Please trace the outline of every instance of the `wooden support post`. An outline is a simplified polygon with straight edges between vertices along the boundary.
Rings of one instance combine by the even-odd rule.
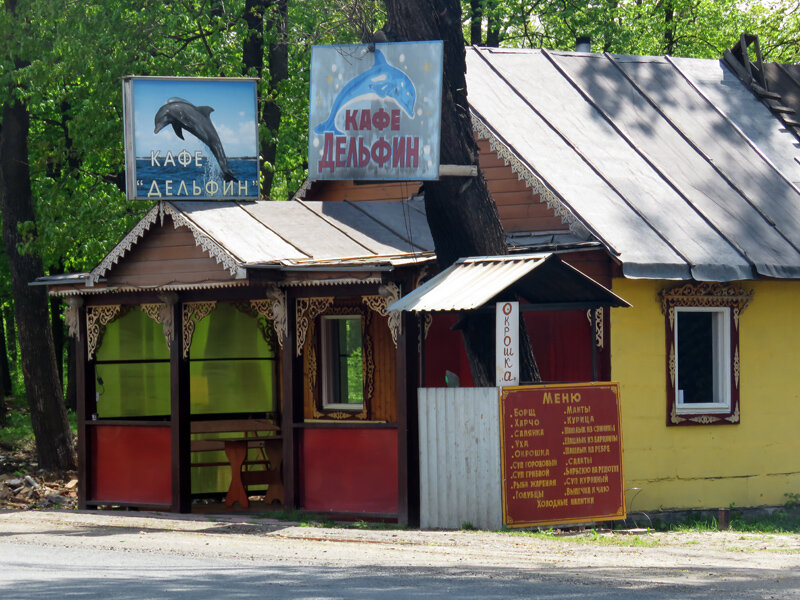
[[[87,500],[91,499],[92,491],[90,487],[89,475],[91,471],[90,462],[93,458],[88,422],[96,412],[96,403],[94,379],[94,362],[88,360],[86,313],[86,307],[82,304],[78,310],[78,331],[74,353],[76,364],[76,398],[78,441],[78,505],[81,510],[87,510]]]
[[[294,423],[302,422],[302,397],[295,401],[295,394],[301,394],[302,386],[298,381],[297,359],[295,358],[296,334],[296,299],[291,290],[287,294],[287,334],[281,349],[281,432],[283,440],[283,466],[284,504],[285,510],[293,510],[298,508],[296,477],[297,471],[295,459],[297,455]]]
[[[418,380],[418,359],[416,355],[417,317],[405,312],[401,314],[401,330],[397,339],[396,362],[396,389],[398,424],[398,521],[400,525],[415,526],[419,525],[419,464],[417,398],[417,389],[415,384]]]
[[[171,407],[171,459],[172,481],[171,511],[182,513],[191,512],[190,431],[189,362],[183,356],[182,313],[181,301],[171,298],[170,307],[172,314],[173,339],[170,348],[170,385]]]
[[[598,311],[602,311],[602,308],[596,308],[589,311],[590,316],[591,334],[591,342],[592,378],[593,381],[598,381],[598,363],[597,340],[597,321]]]

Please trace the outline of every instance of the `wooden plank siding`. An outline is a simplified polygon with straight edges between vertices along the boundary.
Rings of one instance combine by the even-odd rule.
[[[539,195],[533,192],[491,148],[487,140],[479,140],[480,164],[493,198],[497,206],[501,221],[507,232],[540,231],[564,231],[569,228],[540,200]],[[417,193],[421,185],[418,181],[365,184],[358,184],[353,181],[327,181],[314,184],[305,196],[305,200],[324,201],[373,201],[405,199]]]
[[[488,186],[497,207],[501,222],[506,232],[541,231],[563,231],[568,229],[546,204],[541,202],[539,194],[533,192],[491,148],[487,140],[478,140],[481,169],[487,181]]]
[[[163,226],[154,226],[121,260],[119,264],[113,266],[107,275],[108,285],[126,285],[147,287],[172,283],[195,283],[232,280],[233,276],[197,245],[190,230],[184,227],[174,229],[171,219],[166,217]]]

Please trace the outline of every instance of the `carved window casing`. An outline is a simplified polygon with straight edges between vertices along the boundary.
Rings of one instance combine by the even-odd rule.
[[[662,291],[660,295],[662,310],[665,316],[666,336],[667,425],[724,424],[736,424],[740,422],[740,361],[739,338],[740,316],[753,297],[753,292],[734,285],[705,282],[699,284],[691,283]],[[686,402],[678,385],[680,366],[679,356],[681,351],[676,345],[678,322],[683,317],[697,316],[704,321],[711,333],[708,345],[702,352],[709,355],[706,360],[720,369],[721,376],[715,371],[719,381],[714,384],[715,391],[719,387],[718,396],[705,403]]]

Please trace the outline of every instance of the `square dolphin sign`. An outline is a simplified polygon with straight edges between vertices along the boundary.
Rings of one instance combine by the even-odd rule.
[[[316,46],[312,48],[309,120],[309,179],[404,180],[430,180],[438,178],[439,164],[443,44],[439,41],[377,44],[372,48],[362,45]]]
[[[256,80],[249,78],[198,78],[126,77],[123,82],[127,198],[133,200],[209,200],[236,199],[255,200],[260,198]]]

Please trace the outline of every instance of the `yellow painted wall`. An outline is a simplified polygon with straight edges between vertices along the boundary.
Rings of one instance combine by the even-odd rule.
[[[743,282],[742,286],[755,291],[753,300],[740,316],[741,385],[740,390],[741,422],[735,425],[666,426],[666,361],[665,326],[658,293],[662,288],[674,286],[676,282],[620,279],[613,280],[613,291],[630,302],[634,308],[611,309],[612,380],[620,382],[626,488],[642,488],[631,505],[633,490],[626,493],[629,511],[686,508],[746,507],[785,504],[788,494],[800,494],[800,282],[774,281]]]

